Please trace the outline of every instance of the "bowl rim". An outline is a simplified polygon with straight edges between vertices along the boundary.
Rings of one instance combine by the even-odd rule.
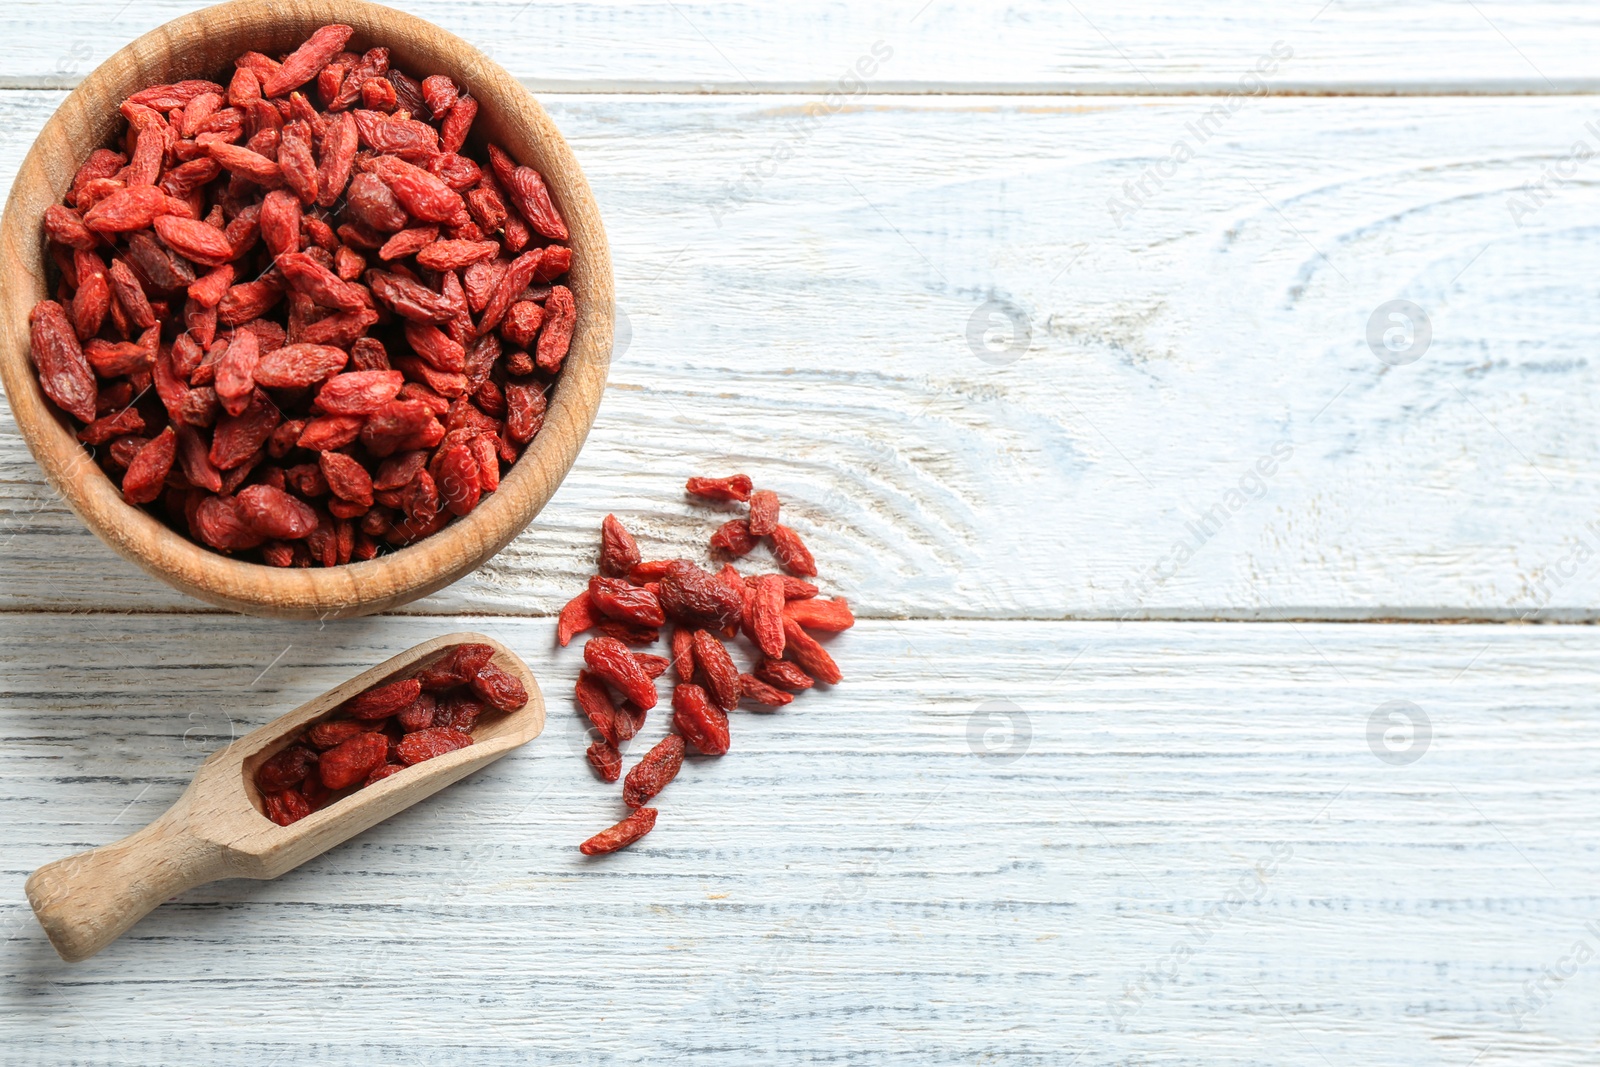
[[[396,607],[450,584],[485,562],[524,529],[554,493],[575,460],[596,415],[609,368],[615,307],[609,251],[599,210],[581,168],[552,120],[522,83],[467,41],[415,16],[366,0],[233,0],[181,16],[138,37],[96,67],[65,99],[37,136],[17,172],[0,226],[0,375],[18,428],[51,484],[89,529],[120,555],[191,596],[221,607],[256,615],[320,619],[357,616]],[[79,145],[102,145],[122,124],[115,104],[137,89],[186,77],[214,76],[224,68],[198,57],[212,51],[287,51],[321,24],[353,25],[350,51],[384,44],[402,69],[449,74],[470,89],[480,104],[472,141],[493,140],[542,173],[568,224],[573,261],[568,280],[578,302],[578,318],[567,359],[553,387],[544,425],[493,491],[474,510],[427,538],[372,560],[324,568],[280,568],[233,559],[182,535],[142,509],[128,504],[39,387],[29,353],[28,311],[49,295],[42,213],[59,201],[88,151]],[[245,46],[225,45],[251,30],[262,37]]]

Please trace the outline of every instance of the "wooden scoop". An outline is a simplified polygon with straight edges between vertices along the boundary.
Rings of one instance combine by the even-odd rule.
[[[542,697],[531,672],[517,655],[484,634],[456,633],[431,639],[357,676],[210,755],[180,798],[158,819],[122,840],[45,865],[32,873],[26,884],[28,900],[55,949],[67,961],[79,961],[97,953],[160,903],[192,887],[228,876],[270,880],[469,774],[537,736],[545,724]],[[522,709],[509,713],[488,712],[473,731],[474,744],[412,766],[342,798],[286,827],[269,821],[254,780],[258,766],[353,695],[393,677],[408,677],[451,645],[480,642],[495,648],[493,663],[521,679],[530,699]]]

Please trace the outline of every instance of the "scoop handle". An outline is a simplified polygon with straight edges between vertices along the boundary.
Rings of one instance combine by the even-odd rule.
[[[46,864],[33,872],[25,887],[30,904],[55,949],[64,960],[74,962],[90,957],[109,944],[159,904],[176,894],[228,874],[227,858],[221,849],[190,834],[178,805],[142,829],[115,842]]]

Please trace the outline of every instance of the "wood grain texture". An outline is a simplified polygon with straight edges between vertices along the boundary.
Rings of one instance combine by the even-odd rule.
[[[1276,40],[1289,44],[1296,58],[1272,81],[1288,92],[1562,92],[1596,87],[1588,46],[1596,27],[1594,9],[1580,0],[1483,0],[1469,4],[1437,0],[1297,0],[1281,4],[1233,5],[1225,12],[1176,0],[1080,0],[1065,4],[1039,0],[990,5],[938,0],[680,2],[676,0],[567,0],[400,0],[394,5],[471,40],[539,91],[829,92],[881,41],[894,54],[870,79],[885,92],[1230,92]],[[204,6],[203,0],[55,4],[42,0],[18,0],[6,8],[9,49],[0,60],[0,85],[16,88],[67,86],[129,39],[165,21]]]
[[[297,618],[343,617],[386,610],[442,587],[478,567],[518,533],[549,499],[577,456],[600,401],[610,357],[615,302],[604,226],[580,167],[545,111],[508,74],[465,42],[418,19],[360,0],[235,0],[170,22],[132,42],[94,70],[51,116],[14,175],[0,229],[0,364],[11,416],[56,492],[113,550],[183,593],[232,610]],[[288,50],[333,21],[354,27],[353,48],[383,39],[397,66],[422,74],[447,73],[473,86],[481,107],[472,134],[476,154],[487,138],[541,172],[570,224],[573,265],[568,278],[580,308],[570,346],[541,431],[507,472],[496,493],[444,530],[400,551],[337,568],[275,568],[231,559],[171,528],[148,511],[127,505],[117,487],[91,463],[65,417],[45,399],[29,356],[28,313],[50,293],[41,234],[43,212],[62,198],[89,149],[117,136],[121,100],[150,85],[198,77],[223,77],[233,58],[250,49]]]
[[[1592,682],[1600,631],[1584,627],[868,622],[830,642],[847,682],[771,716],[737,712],[728,757],[692,760],[662,796],[659,828],[630,852],[590,862],[574,846],[621,814],[617,790],[593,780],[567,693],[581,657],[555,648],[550,620],[384,618],[318,625],[220,617],[27,616],[12,619],[0,655],[0,790],[8,887],[0,895],[9,946],[0,965],[0,1041],[40,1062],[240,1062],[647,1062],[1078,1063],[1268,1064],[1297,1063],[1586,1064],[1597,1041],[1597,963],[1581,965],[1530,1012],[1524,987],[1595,936],[1600,733]],[[447,629],[482,629],[525,657],[551,698],[550,727],[533,744],[272,883],[220,882],[169,902],[100,956],[70,968],[56,960],[21,900],[20,874],[63,851],[107,842],[166,807],[208,752],[385,654]],[[1393,700],[1410,701],[1431,720],[1431,740],[1410,734],[1373,715]],[[632,758],[660,737],[664,716],[652,713]],[[1421,756],[1407,766],[1378,760],[1371,746]],[[1128,1000],[1147,969],[1170,975]]]
[[[1256,99],[1222,121],[1209,100],[1106,99],[1090,103],[874,99],[826,118],[746,196],[730,198],[730,182],[792,140],[799,109],[791,98],[545,98],[593,182],[617,250],[620,355],[597,426],[574,471],[537,522],[483,568],[414,610],[552,614],[591,572],[599,520],[610,510],[637,528],[652,556],[698,551],[718,517],[682,500],[685,476],[740,467],[779,490],[832,581],[871,615],[1007,617],[1450,617],[1592,619],[1599,605],[1595,409],[1600,380],[1588,352],[1597,303],[1592,228],[1600,223],[1600,187],[1584,167],[1542,193],[1525,191],[1582,140],[1600,149],[1585,99]],[[13,609],[186,610],[193,605],[113,560],[44,489],[35,468],[10,435],[0,449],[0,604]],[[1426,307],[1434,336],[1424,356],[1405,367],[1380,362],[1365,339],[1375,309],[1402,297]],[[58,94],[6,93],[0,100],[10,144],[25,143]],[[1173,142],[1208,121],[1217,132],[1155,189]],[[1143,179],[1146,193],[1119,225],[1107,202]],[[1548,195],[1518,226],[1511,207]]]

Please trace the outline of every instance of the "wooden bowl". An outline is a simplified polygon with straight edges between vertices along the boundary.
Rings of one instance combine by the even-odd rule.
[[[597,206],[575,158],[545,111],[512,76],[464,40],[403,12],[360,0],[235,0],[170,21],[123,48],[93,71],[52,116],[21,165],[0,224],[0,375],[20,430],[46,475],[79,517],[115,551],[184,592],[216,605],[255,615],[299,618],[356,616],[389,609],[438,590],[481,565],[519,533],[548,501],[575,459],[600,403],[610,358],[614,308],[609,252]],[[569,227],[573,261],[569,274],[579,313],[570,351],[553,392],[544,426],[499,485],[475,510],[421,542],[375,559],[329,568],[276,568],[231,559],[181,535],[138,507],[129,506],[76,439],[70,421],[43,396],[30,361],[27,313],[48,294],[42,212],[61,199],[91,148],[109,144],[123,122],[117,107],[130,94],[151,85],[201,77],[227,82],[235,56],[250,49],[274,54],[294,49],[317,28],[331,22],[355,27],[348,49],[359,52],[380,44],[391,48],[393,64],[418,78],[443,72],[470,88],[480,105],[470,144],[491,140],[542,173]]]

